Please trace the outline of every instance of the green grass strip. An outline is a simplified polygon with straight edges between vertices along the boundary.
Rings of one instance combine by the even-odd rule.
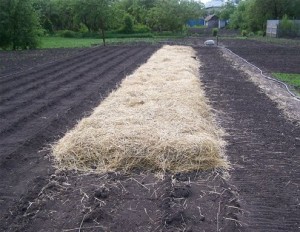
[[[276,78],[294,87],[299,94],[300,92],[300,74],[296,74],[282,73],[273,73],[272,75]]]
[[[102,39],[90,38],[74,38],[54,37],[42,37],[41,40],[41,44],[40,48],[71,48],[90,47],[93,45],[103,45],[103,43]],[[156,43],[162,40],[161,36],[156,38],[112,38],[106,39],[106,43],[109,44],[121,44],[141,42],[154,43]]]

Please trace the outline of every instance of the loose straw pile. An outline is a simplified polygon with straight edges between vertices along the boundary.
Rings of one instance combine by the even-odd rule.
[[[175,46],[165,46],[159,50],[143,65],[124,80],[118,89],[110,94],[94,111],[91,116],[82,119],[74,129],[70,131],[53,146],[53,152],[58,168],[67,169],[102,172],[119,170],[126,171],[137,168],[144,170],[180,172],[210,169],[220,167],[227,167],[227,163],[223,156],[224,143],[221,138],[222,132],[216,125],[211,114],[211,110],[207,103],[198,77],[200,64],[196,59],[195,51],[191,47]]]

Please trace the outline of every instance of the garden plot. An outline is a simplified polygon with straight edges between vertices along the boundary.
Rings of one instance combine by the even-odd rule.
[[[227,60],[222,50],[217,47],[204,47],[200,38],[188,38],[179,43],[193,44],[201,64],[199,73],[207,97],[217,116],[217,120],[226,131],[226,153],[231,164],[229,179],[224,179],[224,172],[201,171],[185,173],[165,173],[163,180],[158,179],[154,172],[109,172],[102,174],[82,174],[71,171],[60,171],[53,168],[49,156],[48,150],[41,150],[54,142],[77,124],[78,120],[88,115],[115,87],[126,75],[131,73],[141,64],[145,62],[161,46],[150,46],[145,44],[96,47],[54,62],[39,66],[29,57],[26,65],[31,67],[17,74],[10,73],[21,65],[17,57],[18,53],[7,52],[1,53],[2,57],[13,55],[13,59],[1,59],[2,65],[10,68],[5,71],[10,76],[0,76],[0,118],[1,155],[0,166],[1,181],[0,208],[0,228],[5,231],[173,231],[297,231],[299,227],[299,164],[300,150],[299,139],[300,129],[295,122],[288,121],[276,103],[272,102],[258,87],[254,85],[245,71],[245,65],[236,66],[235,60]],[[299,47],[282,46],[253,42],[249,40],[229,40],[225,42],[236,53],[257,65],[266,73],[279,72],[298,73]],[[279,56],[272,54],[272,59],[266,59],[266,53],[272,50]],[[56,60],[53,54],[45,53],[47,60]],[[146,101],[142,99],[133,108],[146,105]],[[45,50],[35,50],[36,55],[44,54]],[[165,62],[165,69],[172,69],[169,63]],[[253,56],[253,60],[249,59],[249,55]]]
[[[181,171],[203,170],[221,167],[224,168],[228,166],[223,154],[224,143],[221,137],[223,132],[215,123],[201,87],[200,81],[198,77],[200,64],[196,59],[195,51],[191,47],[175,46],[164,46],[153,55],[148,61],[123,81],[118,89],[110,94],[94,111],[91,116],[85,118],[72,130],[54,145],[53,152],[58,168],[100,172],[120,170],[126,171],[137,168],[145,168],[149,170],[183,172]]]

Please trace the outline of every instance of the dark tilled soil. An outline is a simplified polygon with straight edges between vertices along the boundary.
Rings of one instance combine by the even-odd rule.
[[[212,172],[167,175],[162,179],[150,173],[141,173],[137,171],[131,174],[109,173],[98,175],[56,171],[52,166],[48,150],[41,150],[60,137],[81,118],[89,113],[126,74],[131,72],[148,58],[158,47],[152,47],[148,45],[107,47],[89,49],[60,61],[40,66],[14,76],[0,78],[0,176],[0,228],[4,231],[295,231],[299,230],[299,176],[300,130],[293,123],[286,120],[280,110],[249,79],[244,73],[233,68],[231,64],[222,57],[220,49],[200,46],[204,41],[189,38],[180,43],[194,45],[203,65],[200,71],[208,97],[212,105],[218,112],[218,120],[228,133],[226,139],[228,143],[227,154],[233,165],[230,179],[224,179],[224,173]],[[257,64],[271,72],[277,68],[278,64],[266,66],[262,62]],[[236,45],[237,51],[245,49],[233,40],[232,46]],[[290,53],[281,53],[282,59],[288,59]],[[253,48],[246,54],[255,57]],[[289,72],[295,71],[294,64],[289,67]],[[256,61],[260,60],[261,53],[257,53]],[[259,43],[258,47],[270,46]]]
[[[237,187],[241,201],[241,208],[245,214],[239,218],[245,231],[299,231],[300,206],[299,197],[300,175],[299,171],[300,159],[300,128],[285,119],[283,114],[269,98],[242,73],[234,69],[231,64],[222,57],[219,50],[215,48],[201,48],[198,54],[204,65],[201,69],[206,92],[214,109],[220,111],[219,119],[222,126],[228,133],[226,139],[228,143],[227,150],[227,155],[234,168],[231,172],[230,183]],[[287,50],[283,59],[287,59],[290,50]],[[256,54],[256,62],[259,62],[260,53]],[[247,56],[255,56],[255,52],[253,52]],[[292,69],[292,64],[288,71],[298,71]],[[240,51],[241,47],[235,50]]]
[[[45,65],[45,64],[69,57],[78,53],[84,51],[88,49],[79,48],[69,49],[65,49],[59,48],[61,49],[42,49],[36,50],[14,51],[0,51],[0,76],[6,75],[10,75],[12,73],[20,72],[20,71],[28,69],[38,65]]]
[[[248,61],[258,66],[265,72],[272,72],[295,73],[300,73],[300,46],[285,45],[273,44],[269,44],[253,40],[248,40],[234,39],[230,40],[226,39],[221,41],[220,44],[223,45]]]

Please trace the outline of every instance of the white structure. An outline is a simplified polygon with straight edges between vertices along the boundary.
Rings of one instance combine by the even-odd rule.
[[[221,8],[225,3],[225,1],[223,0],[214,0],[207,2],[205,5],[206,9],[213,8]]]
[[[214,46],[215,44],[214,40],[207,40],[203,43],[207,46]]]
[[[285,35],[286,36],[296,37],[300,37],[300,20],[288,20],[294,25],[295,29],[287,32],[284,32],[280,30],[279,25],[281,21],[282,20],[267,20],[267,22],[266,35],[269,37],[281,37]]]
[[[266,35],[270,37],[277,37],[278,35],[277,36],[278,31],[278,27],[280,20],[267,20],[267,24]]]

